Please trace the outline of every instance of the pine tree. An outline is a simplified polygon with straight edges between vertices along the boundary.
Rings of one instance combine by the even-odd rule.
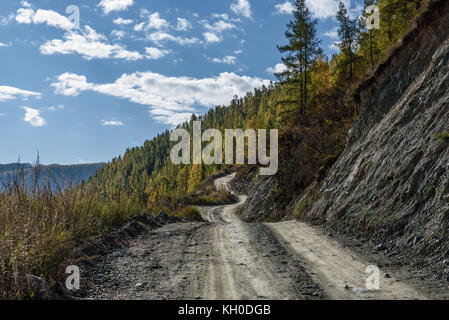
[[[357,39],[359,34],[358,21],[357,19],[351,19],[345,6],[341,1],[339,5],[339,10],[337,14],[337,19],[339,23],[338,34],[340,42],[340,48],[342,57],[341,62],[341,66],[345,74],[347,71],[347,67],[349,67],[349,75],[348,77],[349,81],[352,81],[354,77],[354,66],[357,59],[356,51],[358,47]]]
[[[316,36],[316,30],[317,20],[312,18],[311,13],[304,0],[295,0],[294,19],[287,24],[287,29],[285,35],[289,42],[286,46],[278,46],[280,53],[287,53],[288,56],[281,58],[287,70],[276,75],[281,82],[299,83],[300,102],[299,104],[301,113],[304,115],[307,107],[309,92],[308,85],[310,81],[310,71],[313,67],[317,57],[321,51],[319,47],[320,41]]]
[[[366,24],[366,20],[371,13],[366,13],[366,8],[367,8],[375,4],[375,0],[365,0],[365,4],[363,14],[363,18],[360,22],[359,30],[361,31],[360,48],[361,53],[364,57],[366,65],[369,65],[371,69],[374,69],[379,56],[380,51],[378,45],[376,41],[376,37],[379,31],[372,28],[368,29]]]

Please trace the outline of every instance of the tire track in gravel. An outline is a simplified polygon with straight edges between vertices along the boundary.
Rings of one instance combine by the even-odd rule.
[[[318,299],[357,299],[362,300],[385,299],[427,299],[425,294],[395,277],[382,278],[380,290],[368,290],[364,288],[368,276],[365,272],[370,260],[367,256],[346,247],[334,239],[329,238],[321,229],[296,221],[277,223],[245,223],[236,214],[236,209],[245,204],[246,196],[240,196],[237,204],[208,207],[199,207],[205,223],[174,223],[138,236],[129,248],[117,250],[106,256],[98,266],[99,278],[89,293],[89,299],[142,299],[155,300],[168,299],[247,300]],[[225,188],[229,190],[229,182],[234,178],[235,174],[215,180],[216,189]]]
[[[308,274],[302,262],[284,248],[264,224],[246,224],[236,216],[235,209],[244,203],[245,197],[241,196],[237,204],[199,208],[207,223],[180,223],[168,225],[140,236],[127,248],[118,250],[105,257],[98,269],[102,276],[89,292],[88,299],[145,299],[150,300],[173,299],[227,299],[232,300],[247,299],[252,300],[279,299],[323,299],[327,296]],[[228,184],[234,175],[215,180],[215,186],[228,188]]]

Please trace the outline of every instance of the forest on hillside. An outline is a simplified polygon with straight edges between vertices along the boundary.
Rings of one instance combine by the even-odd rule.
[[[377,66],[384,61],[397,43],[410,29],[414,20],[425,7],[425,2],[418,0],[366,0],[363,17],[352,17],[342,2],[336,18],[339,23],[337,44],[341,52],[330,57],[324,56],[316,30],[317,21],[313,17],[304,0],[296,0],[294,16],[287,26],[284,40],[280,39],[279,51],[285,54],[283,61],[286,71],[277,75],[279,81],[267,87],[257,88],[243,97],[235,97],[228,106],[218,106],[202,116],[193,115],[190,121],[179,126],[192,132],[192,121],[201,120],[203,129],[271,129],[280,129],[280,169],[276,177],[279,181],[280,188],[277,193],[276,200],[280,208],[314,181],[321,181],[344,148],[349,130],[359,113],[359,108],[353,97],[358,84],[373,72]],[[127,150],[123,157],[115,159],[96,174],[90,183],[98,186],[105,197],[120,196],[121,201],[138,203],[152,212],[163,210],[174,213],[181,199],[190,194],[211,175],[227,168],[221,165],[173,165],[170,160],[170,132],[166,131],[142,146]],[[380,9],[380,29],[370,28],[368,19],[374,12],[365,12],[372,4]]]

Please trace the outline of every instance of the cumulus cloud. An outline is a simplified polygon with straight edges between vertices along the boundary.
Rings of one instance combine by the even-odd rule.
[[[40,112],[39,110],[24,106],[22,109],[25,110],[24,122],[25,121],[29,123],[34,127],[41,127],[45,125],[46,125],[46,123],[45,119],[40,116]]]
[[[146,50],[146,58],[152,60],[156,60],[161,58],[170,53],[170,51],[168,50],[162,50],[157,48],[151,47],[147,47]]]
[[[136,24],[134,27],[134,31],[138,32],[143,30],[145,24],[143,21],[142,23]]]
[[[119,120],[111,119],[113,120],[101,120],[102,125],[105,126],[122,126],[125,124],[121,121],[117,121]]]
[[[277,11],[277,13],[282,14],[292,14],[292,13],[294,10],[294,8],[291,2],[290,1],[286,1],[286,2],[275,5],[275,7]]]
[[[44,24],[68,31],[76,27],[67,17],[66,17],[52,10],[47,10],[39,9],[35,12],[32,8],[21,8],[17,10],[17,14],[15,18],[18,23],[23,24]]]
[[[114,20],[113,21],[114,24],[119,25],[128,25],[133,23],[134,21],[131,19],[124,19],[120,17]]]
[[[28,2],[24,0],[22,0],[20,4],[21,4],[21,6],[28,8],[32,7],[30,6],[32,5]]]
[[[156,12],[148,16],[148,20],[149,19],[147,26],[145,28],[145,30],[155,29],[158,30],[165,28],[167,28],[170,26],[167,20],[164,19],[159,16],[161,15],[157,12]]]
[[[286,66],[282,63],[278,63],[280,64],[276,64],[275,67],[270,67],[265,70],[269,73],[281,73],[287,70]]]
[[[224,37],[224,33],[231,30],[238,29],[236,25],[230,22],[227,14],[213,14],[212,17],[218,20],[212,23],[206,20],[199,21],[206,30],[203,34],[204,39],[208,43],[214,43],[221,42]],[[238,20],[232,20],[233,22]]]
[[[32,17],[33,17],[35,13],[33,9],[25,8],[21,8],[17,10],[17,14],[15,18],[18,23],[23,23],[28,24],[32,23]]]
[[[125,37],[126,33],[125,31],[119,30],[113,30],[111,33],[112,36],[117,39],[120,40]]]
[[[251,5],[249,1],[250,0],[236,0],[235,2],[231,4],[231,10],[237,15],[241,15],[248,18],[251,18],[252,14],[251,9]]]
[[[29,97],[33,97],[40,98],[41,94],[37,92],[30,91],[24,90],[18,88],[7,86],[0,86],[0,102],[9,100],[13,100],[19,98],[25,99]]]
[[[233,24],[222,20],[219,20],[212,24],[212,25],[206,22],[205,24],[204,22],[204,26],[208,31],[216,33],[220,33],[224,31],[235,29],[237,27]]]
[[[113,45],[106,43],[106,37],[101,34],[97,34],[95,30],[88,26],[85,26],[85,28],[79,32],[69,32],[64,35],[64,40],[56,39],[47,42],[40,47],[40,52],[45,55],[60,54],[79,54],[86,60],[111,58],[132,61],[143,59],[143,56],[139,52],[126,50],[123,46],[117,44]]]
[[[86,76],[67,73],[61,74],[52,85],[55,89],[55,93],[70,96],[76,96],[85,91],[91,91],[127,100],[139,104],[149,106],[152,117],[158,121],[168,124],[176,125],[188,119],[192,113],[197,112],[195,108],[199,106],[208,107],[227,104],[236,95],[242,96],[256,87],[269,84],[269,81],[254,77],[240,76],[233,73],[222,73],[218,76],[200,79],[187,77],[169,77],[161,74],[150,72],[138,72],[130,74],[124,74],[113,83],[97,84],[88,82]]]
[[[176,30],[181,31],[186,31],[192,28],[192,24],[186,19],[182,18],[178,18],[177,21],[177,25]]]
[[[130,6],[134,5],[134,0],[103,0],[97,5],[101,7],[102,7],[103,11],[106,15],[114,11],[121,11],[125,10]]]
[[[191,38],[187,38],[176,36],[174,36],[168,33],[161,31],[156,31],[158,32],[154,32],[147,35],[148,40],[149,40],[157,44],[159,44],[163,42],[169,41],[177,43],[180,45],[190,45],[202,43],[199,39],[195,37]]]
[[[222,39],[216,34],[212,32],[204,32],[203,35],[207,43],[216,43],[221,41]]]
[[[170,30],[182,31],[186,31],[193,27],[188,20],[182,18],[178,18],[178,22],[176,26],[171,26],[169,22],[161,17],[158,12],[152,13],[145,9],[142,9],[140,16],[148,19],[148,21],[139,23],[134,26],[134,31],[138,32],[145,31],[147,40],[151,41],[160,46],[164,42],[174,42],[180,45],[188,45],[199,44],[203,43],[201,40],[195,37],[188,37],[176,36],[170,33]]]
[[[212,61],[216,63],[222,63],[231,65],[235,65],[236,63],[236,57],[234,56],[227,56],[222,59],[217,58],[213,58]]]
[[[7,43],[1,43],[0,41],[0,47],[7,47],[11,46],[11,43],[5,44]]]
[[[331,17],[335,17],[338,11],[339,6],[339,2],[342,1],[347,8],[350,8],[351,6],[350,0],[306,0],[308,6],[315,17],[321,19],[326,19]]]

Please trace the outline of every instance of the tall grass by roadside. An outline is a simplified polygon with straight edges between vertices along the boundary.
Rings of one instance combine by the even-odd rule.
[[[0,299],[19,299],[34,298],[33,288],[25,286],[23,280],[26,276],[31,275],[46,279],[50,284],[54,284],[63,273],[72,255],[74,248],[80,243],[90,239],[106,231],[112,226],[122,223],[130,219],[133,215],[142,214],[144,210],[130,203],[103,199],[101,192],[96,186],[92,185],[73,188],[69,182],[64,186],[58,186],[54,176],[48,171],[49,178],[41,181],[42,167],[37,160],[33,168],[32,180],[26,178],[23,167],[18,166],[13,175],[1,182],[0,197]]]
[[[113,227],[123,224],[138,215],[145,215],[162,212],[194,221],[201,221],[201,216],[198,210],[190,205],[199,204],[209,205],[234,202],[234,197],[228,192],[215,190],[212,184],[212,177],[208,184],[201,185],[193,195],[173,200],[171,206],[161,204],[153,208],[144,207],[137,201],[119,194],[115,195],[108,194],[94,183],[84,183],[74,187],[70,181],[66,181],[63,186],[58,184],[59,179],[41,165],[38,158],[33,166],[31,175],[25,172],[25,167],[19,164],[12,175],[0,182],[0,299],[38,299],[36,284],[29,281],[30,278],[34,280],[38,277],[44,280],[51,287],[66,276],[64,273],[67,266],[73,263],[73,252],[78,246],[108,231]],[[43,169],[48,171],[43,175]]]

